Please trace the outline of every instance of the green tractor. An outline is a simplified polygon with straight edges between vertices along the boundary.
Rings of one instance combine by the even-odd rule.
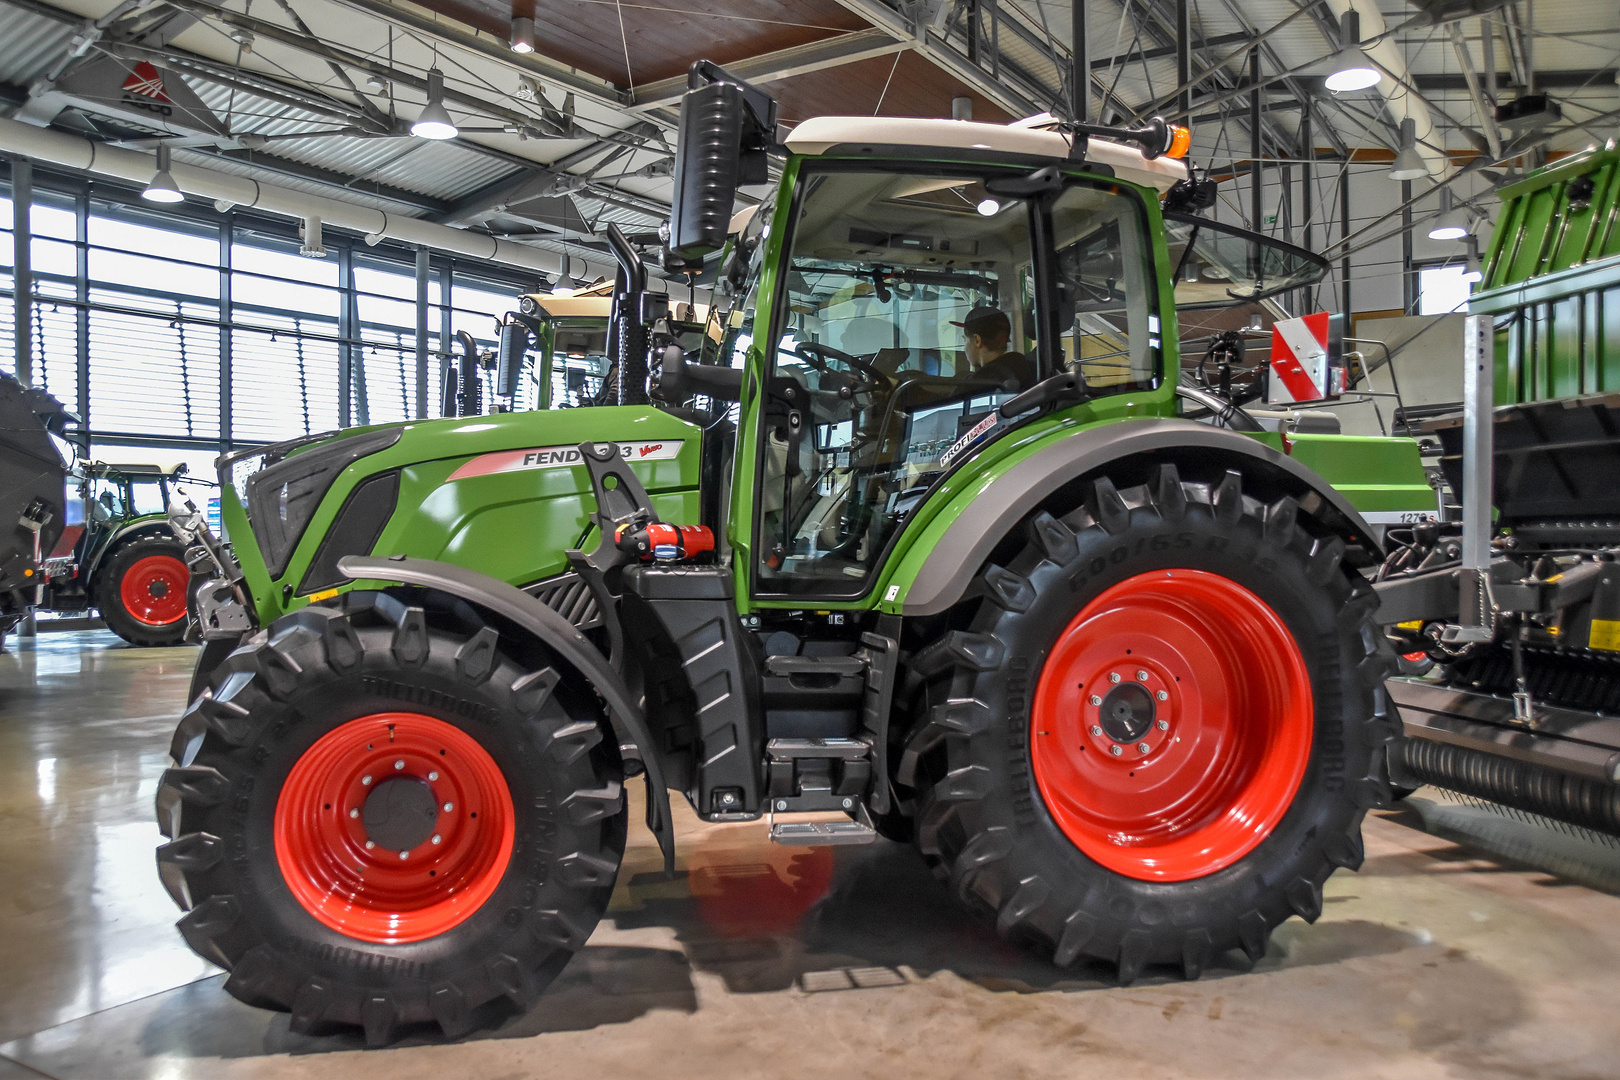
[[[167,522],[170,497],[179,494],[181,482],[196,482],[185,476],[185,465],[90,463],[76,470],[69,482],[77,482],[77,497],[68,499],[61,535],[41,566],[44,588],[37,606],[52,611],[75,613],[95,608],[108,627],[131,644],[146,646],[181,645],[187,632],[190,573],[186,563],[186,546],[175,537]]]
[[[1318,918],[1326,877],[1362,861],[1362,815],[1391,797],[1385,750],[1400,728],[1381,686],[1395,661],[1364,572],[1385,557],[1355,502],[1298,461],[1287,431],[1234,432],[1230,404],[1177,383],[1177,274],[1193,257],[1220,265],[1239,296],[1299,285],[1321,269],[1260,237],[1204,222],[1170,251],[1164,207],[1199,201],[1172,128],[829,117],[803,122],[778,146],[773,100],[702,61],[684,98],[665,274],[678,278],[721,252],[708,348],[677,346],[667,296],[650,290],[645,255],[609,226],[618,263],[602,407],[503,413],[345,430],[221,458],[226,551],[196,513],[171,522],[194,548],[203,656],[157,795],[160,871],[194,950],[231,971],[225,988],[246,1002],[290,1011],[296,1032],[357,1025],[374,1044],[424,1022],[454,1037],[511,1009],[526,1010],[592,933],[612,894],[627,836],[626,779],[645,778],[647,824],[673,869],[672,789],[706,822],[768,821],[770,839],[795,846],[907,841],[969,907],[1059,965],[1101,961],[1126,984],[1154,966],[1196,977],[1231,949],[1257,960],[1287,917]],[[1431,507],[1413,443],[1395,440],[1372,455]],[[771,182],[757,210],[728,244],[738,186]],[[516,366],[534,328],[514,316],[500,334],[503,370]]]

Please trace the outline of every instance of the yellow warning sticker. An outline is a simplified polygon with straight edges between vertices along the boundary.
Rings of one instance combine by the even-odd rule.
[[[335,588],[326,590],[310,594],[308,600],[312,603],[321,601],[332,598],[338,595],[339,590]]]
[[[1412,620],[1396,624],[1397,628],[1404,630],[1415,631],[1421,631],[1423,624],[1423,620]]]
[[[1593,649],[1620,652],[1620,620],[1592,619],[1589,647]]]

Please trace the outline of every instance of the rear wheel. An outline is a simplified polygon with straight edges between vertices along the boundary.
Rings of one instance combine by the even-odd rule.
[[[232,971],[225,988],[250,1004],[290,1010],[296,1032],[358,1025],[372,1044],[388,1042],[402,1026],[434,1022],[453,1038],[510,1008],[525,1009],[592,932],[611,894],[625,840],[621,765],[595,698],[565,678],[543,646],[504,638],[466,605],[433,597],[349,594],[342,608],[312,607],[282,618],[225,658],[179,725],[156,800],[160,829],[172,840],[157,855],[162,880],[187,914],[177,925],[195,951]]]
[[[93,596],[107,627],[132,644],[147,646],[169,646],[183,643],[187,623],[191,576],[185,562],[185,547],[171,537],[154,536],[133,541],[116,550],[98,574]]]
[[[1126,983],[1150,964],[1174,964],[1193,978],[1218,954],[1239,946],[1255,960],[1265,953],[1271,929],[1293,914],[1314,922],[1322,907],[1322,884],[1337,866],[1359,866],[1364,810],[1389,800],[1383,745],[1399,733],[1380,681],[1395,658],[1384,635],[1368,619],[1377,604],[1369,586],[1341,566],[1342,543],[1305,534],[1291,498],[1265,504],[1245,495],[1236,471],[1214,484],[1186,483],[1166,464],[1151,483],[1122,491],[1099,480],[1086,506],[1060,520],[1041,512],[1028,523],[1027,541],[984,574],[987,595],[972,623],[919,653],[912,663],[927,679],[921,712],[904,745],[897,778],[916,797],[916,842],[968,904],[992,916],[1003,935],[1041,943],[1061,966],[1092,957],[1114,963]]]

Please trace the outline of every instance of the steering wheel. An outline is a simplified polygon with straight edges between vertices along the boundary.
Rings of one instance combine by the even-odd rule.
[[[879,389],[892,385],[892,378],[869,361],[819,342],[803,341],[796,344],[794,354],[821,372],[833,375],[826,363],[826,358],[830,357],[841,361],[865,375],[872,386]]]

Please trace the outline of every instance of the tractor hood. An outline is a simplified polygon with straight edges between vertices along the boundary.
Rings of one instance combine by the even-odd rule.
[[[701,429],[655,408],[626,406],[513,413],[374,426],[303,439],[227,456],[220,460],[224,520],[263,616],[276,617],[297,599],[347,584],[334,567],[341,556],[402,554],[466,565],[520,587],[567,569],[565,551],[581,543],[595,502],[577,446],[583,441],[616,442],[668,520],[696,521]]]

